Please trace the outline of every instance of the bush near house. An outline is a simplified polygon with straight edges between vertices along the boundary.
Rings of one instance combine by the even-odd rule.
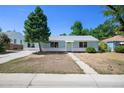
[[[96,53],[96,49],[92,47],[88,47],[87,49],[86,47],[86,52],[89,53]]]
[[[107,52],[108,50],[107,44],[103,42],[100,42],[99,45],[99,51],[102,52]]]
[[[116,46],[114,50],[116,51],[114,52],[120,53],[124,53],[124,46],[118,45],[120,46]]]
[[[10,42],[10,40],[7,35],[1,32],[0,35],[0,53],[4,53],[6,50],[7,43],[8,45]]]
[[[0,44],[0,53],[4,53],[5,52],[5,48],[4,45]]]

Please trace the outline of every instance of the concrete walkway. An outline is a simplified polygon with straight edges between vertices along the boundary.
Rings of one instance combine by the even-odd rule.
[[[100,87],[107,87],[105,88],[112,87],[124,87],[124,75],[102,75],[86,74],[88,75],[82,74],[21,74],[15,73],[17,74],[0,74],[0,88],[4,87],[9,88],[13,87],[13,88],[17,87],[19,88],[24,87],[22,88],[43,87],[95,87],[93,88]]]
[[[0,64],[5,63],[11,60],[22,57],[27,56],[33,53],[35,51],[18,51],[20,52],[6,54],[2,55],[0,55]]]
[[[86,74],[98,74],[95,70],[88,65],[86,64],[77,57],[72,53],[68,53],[68,54],[75,62],[84,72]]]

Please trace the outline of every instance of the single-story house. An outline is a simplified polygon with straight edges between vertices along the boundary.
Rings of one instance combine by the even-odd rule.
[[[111,51],[114,51],[115,46],[120,45],[124,45],[124,36],[122,36],[118,35],[107,39],[105,39],[101,41],[107,43],[108,46]]]
[[[8,47],[7,48],[7,49],[14,50],[18,50],[23,49],[24,37],[20,32],[12,31],[6,31],[8,32],[4,32],[10,39],[10,43]]]
[[[98,44],[99,40],[92,36],[50,36],[49,38],[49,42],[47,43],[42,43],[42,51],[68,51],[77,52],[81,52],[85,51],[87,47],[93,47],[97,50],[95,51],[98,51]],[[33,43],[25,42],[24,47],[25,50],[39,50],[39,48],[38,43]]]

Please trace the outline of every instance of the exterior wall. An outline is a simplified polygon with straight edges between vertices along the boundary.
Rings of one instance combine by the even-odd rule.
[[[79,52],[83,51],[82,52],[86,50],[86,48],[80,48],[79,46],[79,42],[82,42],[80,41],[75,41],[74,40],[73,45],[72,51],[77,52],[75,51]]]
[[[22,50],[23,49],[23,45],[13,44],[9,44],[6,48],[6,49],[11,50]]]
[[[115,41],[113,42],[107,42],[107,44],[108,48],[112,51],[114,51],[115,46],[119,45],[121,41]]]
[[[112,51],[114,51],[114,43],[112,42],[108,42],[107,44],[108,48]]]
[[[60,47],[56,48],[52,48],[50,47],[50,43],[42,43],[42,50],[45,51],[66,51],[65,48],[66,50],[65,46],[65,42],[63,41],[58,41],[58,46]],[[35,43],[35,48],[29,48],[27,47],[27,43],[24,44],[24,49],[27,50],[32,50],[39,51],[39,47],[37,43]],[[57,42],[56,40],[55,42]]]
[[[100,42],[96,41],[91,41],[87,43],[87,47],[93,47],[97,50],[95,51],[98,51],[98,43]]]
[[[47,44],[43,44],[42,50],[43,49],[43,51],[67,51],[65,50],[65,42],[64,41],[55,41],[55,42],[58,42],[58,48],[52,48],[50,47],[50,43],[47,43]],[[54,41],[53,41],[54,42]]]
[[[86,48],[80,48],[79,46],[79,42],[81,41],[76,41],[73,43],[73,47],[72,51],[80,51],[78,52],[82,51],[86,51]],[[96,41],[88,41],[89,42],[86,41],[84,42],[87,42],[87,47],[93,47],[97,50],[95,51],[98,51],[98,42]]]
[[[18,32],[10,31],[4,33],[9,37],[11,41],[9,42],[12,44],[22,45],[23,44],[24,40],[24,38],[22,34]],[[16,39],[16,43],[14,43],[14,39]],[[21,40],[22,42],[22,43],[20,42]]]
[[[62,41],[58,41],[59,47],[57,48],[52,48],[50,47],[50,43],[42,43],[42,50],[45,51],[67,51],[67,43],[69,42]],[[75,51],[80,52],[86,51],[86,48],[79,48],[79,42],[81,41],[74,41],[76,42],[71,42],[72,44],[71,51],[73,52],[77,52]],[[97,41],[95,42],[91,41],[89,42],[88,40],[87,45],[87,47],[93,47],[97,50],[95,51],[98,51],[98,42]],[[27,43],[24,44],[24,49],[27,50],[32,50],[39,51],[39,47],[37,43],[35,43],[35,48],[27,48]],[[57,42],[56,40],[55,42]]]

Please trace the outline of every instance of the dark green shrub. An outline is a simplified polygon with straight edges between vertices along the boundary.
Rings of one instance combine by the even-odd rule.
[[[4,53],[5,51],[5,50],[4,46],[0,44],[0,53]]]
[[[102,52],[107,52],[108,50],[107,44],[103,42],[100,42],[99,45],[99,51]]]
[[[86,48],[86,52],[89,53],[96,53],[96,52],[95,48],[91,47],[87,47],[89,48]]]
[[[4,53],[6,49],[6,45],[10,43],[10,40],[7,35],[2,32],[0,32],[0,53]]]
[[[120,53],[124,53],[124,46],[118,45],[120,46],[116,46],[114,50],[116,51],[114,52]]]

